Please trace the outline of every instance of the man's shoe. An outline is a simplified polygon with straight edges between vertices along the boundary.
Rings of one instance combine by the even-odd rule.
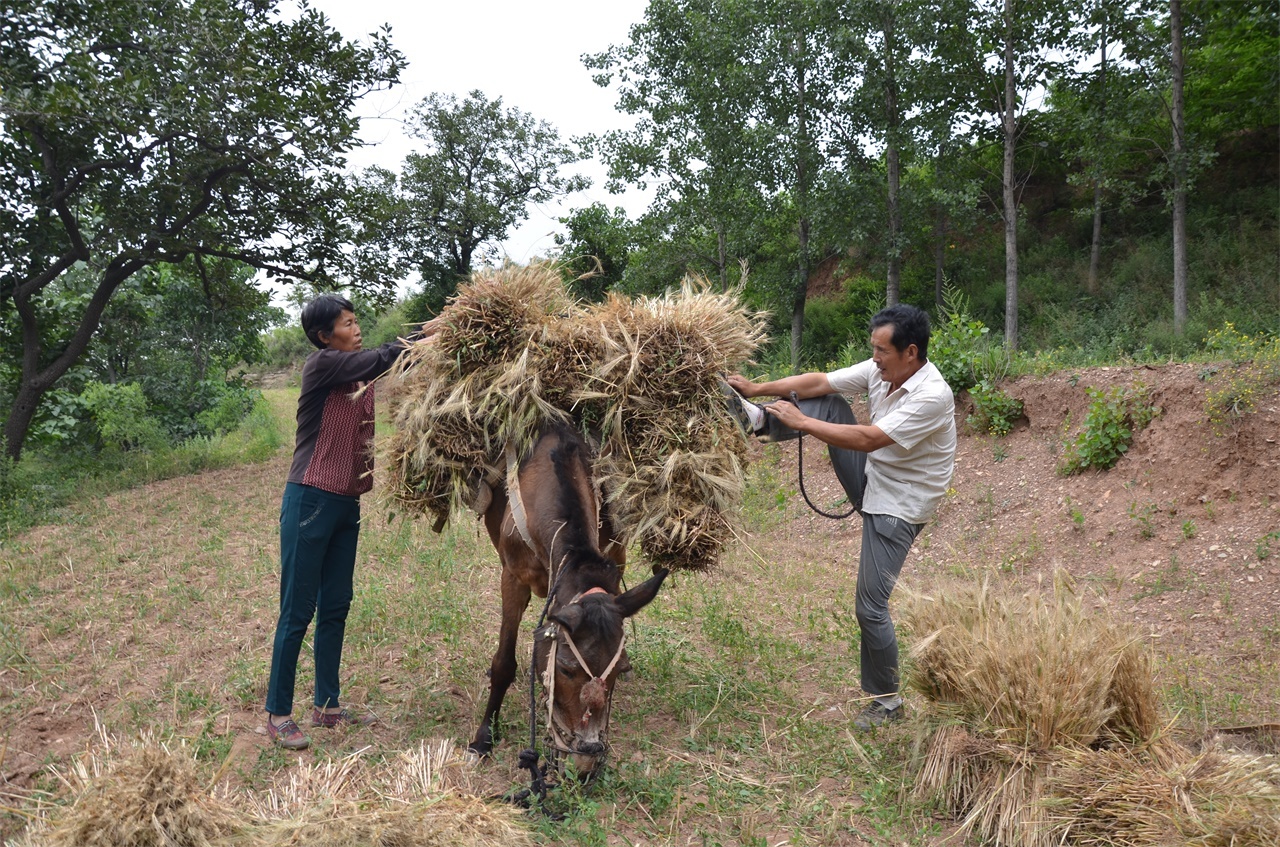
[[[309,747],[309,740],[302,732],[296,723],[291,719],[287,719],[278,725],[274,723],[270,715],[268,715],[267,726],[267,734],[276,745],[289,750],[301,750]]]
[[[758,434],[764,431],[766,427],[766,414],[760,406],[746,399],[725,381],[721,380],[719,384],[722,392],[725,396],[728,410],[748,434]]]
[[[313,709],[312,722],[313,727],[333,728],[340,726],[346,727],[351,726],[367,726],[377,719],[371,715],[359,716],[345,708],[337,712],[325,712],[318,707]]]
[[[900,705],[892,709],[888,709],[878,701],[873,701],[855,717],[854,723],[855,727],[865,731],[901,719],[903,715],[903,707]]]

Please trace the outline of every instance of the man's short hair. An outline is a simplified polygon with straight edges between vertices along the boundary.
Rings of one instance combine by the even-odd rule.
[[[927,362],[928,343],[931,335],[930,322],[926,312],[916,307],[905,304],[899,304],[883,309],[874,315],[869,323],[871,332],[889,324],[894,328],[890,340],[895,349],[901,352],[911,345],[916,345],[920,361]]]
[[[326,293],[315,297],[303,307],[301,314],[301,325],[307,337],[316,348],[324,349],[328,346],[320,340],[319,333],[324,332],[329,334],[333,332],[335,323],[344,310],[354,312],[354,305],[347,299],[338,294]]]

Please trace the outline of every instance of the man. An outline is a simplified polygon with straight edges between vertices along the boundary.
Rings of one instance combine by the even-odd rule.
[[[930,332],[927,314],[913,306],[899,305],[880,310],[870,321],[872,358],[859,364],[827,373],[807,373],[758,384],[735,373],[727,379],[730,408],[751,432],[774,442],[809,434],[828,444],[837,476],[864,523],[856,595],[856,615],[861,631],[861,688],[873,699],[854,720],[863,731],[902,717],[897,643],[888,603],[908,551],[927,520],[935,514],[952,476],[956,443],[953,393],[936,367],[926,359]],[[842,394],[867,394],[871,421],[860,425]],[[760,396],[796,397],[798,405],[783,399],[761,407],[742,398]]]

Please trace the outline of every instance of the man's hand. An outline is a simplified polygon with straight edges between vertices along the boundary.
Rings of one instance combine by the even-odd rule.
[[[759,395],[758,385],[739,374],[733,374],[726,377],[726,382],[735,390],[744,397],[751,398]]]
[[[776,418],[783,424],[792,429],[800,430],[802,422],[809,418],[801,412],[796,405],[787,400],[778,400],[763,406],[765,411]]]

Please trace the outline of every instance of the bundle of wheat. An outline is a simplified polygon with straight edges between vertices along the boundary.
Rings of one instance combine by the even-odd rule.
[[[311,847],[399,847],[404,844],[425,847],[490,847],[494,845],[528,845],[532,842],[519,810],[514,806],[488,804],[452,786],[464,768],[462,755],[452,743],[444,740],[401,753],[381,767],[371,768],[360,755],[302,765],[292,771],[289,783],[265,794],[251,795],[243,802],[254,821],[252,847],[282,847],[305,844]]]
[[[602,356],[593,369],[579,397],[584,403],[601,403],[601,449],[596,471],[625,540],[638,540],[645,556],[674,568],[701,568],[711,565],[733,530],[730,521],[742,499],[746,445],[737,426],[725,413],[718,382],[724,373],[750,356],[763,338],[758,319],[748,318],[735,298],[686,281],[681,290],[662,297],[629,301],[615,296],[590,311],[584,323],[599,331]]]
[[[942,796],[963,820],[963,829],[1002,844],[1048,845],[1040,804],[1045,794],[1044,779],[1060,749],[1083,749],[1096,743],[1151,739],[1158,729],[1158,710],[1150,680],[1149,660],[1139,641],[1124,629],[1089,613],[1062,577],[1050,591],[1012,597],[991,590],[987,583],[941,598],[909,597],[904,622],[919,639],[911,652],[915,663],[907,683],[927,699],[936,727],[917,784],[918,793]]]
[[[734,295],[715,293],[692,279],[665,297],[629,299],[616,296],[589,307],[571,300],[555,266],[546,263],[481,272],[444,308],[436,341],[412,345],[391,373],[395,429],[387,450],[394,498],[403,508],[431,514],[440,527],[454,510],[470,504],[481,483],[504,480],[508,448],[520,456],[543,425],[552,421],[572,422],[598,447],[595,472],[623,541],[638,541],[645,556],[673,568],[709,568],[730,535],[743,487],[744,437],[725,411],[717,380],[751,355],[763,338],[763,315],[749,315]]]
[[[148,742],[128,746],[103,735],[104,746],[80,759],[63,780],[76,798],[67,809],[52,808],[52,817],[34,825],[17,845],[60,847],[276,847],[305,844],[320,847],[491,847],[532,844],[521,810],[508,805],[490,805],[454,786],[465,781],[466,761],[450,741],[425,744],[375,768],[358,754],[334,761],[302,762],[290,771],[289,783],[262,793],[233,790],[222,783],[212,792],[201,778],[190,754]]]
[[[1050,593],[1038,592],[1016,597],[993,592],[986,583],[944,598],[913,598],[908,604],[905,623],[920,637],[912,651],[916,666],[909,683],[941,711],[948,713],[987,738],[1043,751],[1059,746],[1089,746],[1103,736],[1132,740],[1145,740],[1158,730],[1158,709],[1150,679],[1149,656],[1134,633],[1088,611],[1061,576]]]
[[[1280,799],[1275,765],[1221,754],[1194,755],[1163,735],[1148,656],[1132,633],[1102,615],[1088,610],[1061,574],[1050,591],[1011,596],[992,591],[987,583],[937,599],[908,595],[904,624],[918,637],[908,684],[928,701],[926,729],[931,734],[916,785],[918,795],[939,797],[962,821],[961,831],[998,845],[1033,847],[1067,844],[1104,844],[1116,847],[1194,843],[1276,845],[1280,835]]]
[[[1207,847],[1246,845],[1277,847],[1280,843],[1280,767],[1272,757],[1250,757],[1213,747],[1195,754],[1179,747],[1166,748],[1157,758],[1141,748],[1127,746],[1113,749],[1065,751],[1046,779],[1045,824],[1050,843],[1126,846],[1198,844]]]
[[[70,806],[54,812],[39,843],[54,847],[204,847],[227,843],[224,839],[241,830],[237,814],[229,806],[211,797],[199,777],[193,760],[184,750],[172,751],[161,745],[147,742],[133,747],[104,737],[103,747],[76,760],[63,780],[74,799]]]
[[[543,399],[541,381],[545,371],[561,394],[574,391],[573,371],[560,366],[573,361],[575,336],[556,330],[556,324],[580,312],[552,267],[545,265],[507,266],[489,275],[477,274],[470,284],[462,287],[441,316],[442,327],[431,343],[412,343],[390,375],[395,430],[386,449],[390,465],[392,497],[405,509],[432,514],[440,527],[455,507],[470,502],[480,482],[501,478],[503,453],[509,440],[521,445],[548,419],[566,419],[560,408]]]

